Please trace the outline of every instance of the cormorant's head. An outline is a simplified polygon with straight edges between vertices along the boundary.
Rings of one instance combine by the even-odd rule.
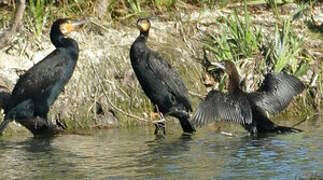
[[[85,20],[81,20],[61,19],[57,19],[53,24],[51,28],[50,37],[51,41],[54,45],[56,47],[64,47],[71,46],[74,48],[75,52],[79,49],[78,48],[77,42],[70,38],[66,38],[64,37],[68,35],[67,34],[75,30],[86,22]]]
[[[224,60],[220,62],[211,62],[211,65],[209,69],[208,70],[214,69],[218,68],[223,70],[224,71],[229,74],[232,74],[234,70],[236,70],[235,64],[231,61],[227,60]],[[217,68],[214,68],[215,67]]]
[[[201,63],[203,67],[204,67],[207,73],[203,75],[203,81],[204,85],[209,86],[213,86],[214,84],[214,80],[219,81],[221,77],[224,72],[225,71],[217,67],[214,67],[208,59],[207,54],[205,49],[203,49],[204,55],[203,59]],[[212,78],[211,78],[207,75],[211,75]]]
[[[54,27],[58,28],[60,32],[64,35],[66,35],[71,32],[75,30],[86,22],[85,20],[79,20],[63,19],[59,19],[54,22],[53,27]]]
[[[240,77],[238,72],[236,68],[234,63],[232,61],[226,60],[224,60],[220,62],[213,62],[212,61],[211,66],[215,66],[215,70],[217,68],[221,69],[227,73],[229,77],[229,82],[227,85],[228,91],[232,93],[238,90],[240,90]]]
[[[148,18],[142,18],[138,19],[137,24],[137,28],[141,31],[139,32],[145,33],[149,31],[151,24]]]

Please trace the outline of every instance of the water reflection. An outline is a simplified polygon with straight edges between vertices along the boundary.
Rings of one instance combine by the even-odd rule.
[[[0,178],[10,178],[27,177],[33,179],[43,179],[64,178],[69,177],[70,174],[74,174],[70,177],[76,178],[78,169],[77,170],[78,163],[72,161],[70,160],[79,158],[74,154],[51,145],[54,139],[42,138],[29,138],[24,141],[12,141],[7,142],[8,147],[12,148],[3,148],[1,154],[5,154],[5,156],[1,157],[1,161],[7,163],[0,163],[0,170],[1,168],[3,173]],[[79,177],[84,177],[81,172]]]
[[[176,165],[176,162],[181,161],[186,156],[190,156],[189,150],[191,150],[192,140],[191,136],[182,135],[175,138],[165,138],[157,137],[153,140],[145,141],[145,145],[147,148],[146,152],[138,155],[136,159],[137,159],[139,165],[145,168],[141,168],[136,171],[138,173],[137,177],[153,177],[166,175],[170,172],[171,173],[175,173],[183,171],[183,167]]]
[[[231,159],[226,166],[225,171],[221,176],[231,178],[238,177],[242,178],[255,177],[275,177],[281,179],[299,178],[303,176],[305,172],[316,173],[320,172],[318,168],[312,168],[317,166],[322,168],[322,161],[318,155],[320,151],[311,154],[311,146],[307,146],[304,142],[304,134],[292,134],[288,135],[281,135],[265,137],[256,139],[252,138],[239,148],[232,154]],[[322,147],[322,144],[318,145]],[[309,156],[310,154],[315,156]]]
[[[113,129],[105,131],[99,131],[90,136],[70,135],[65,135],[50,139],[14,137],[0,140],[0,168],[1,172],[0,179],[75,179],[79,178],[86,179],[165,179],[183,178],[188,179],[240,179],[244,178],[253,179],[291,179],[309,176],[313,174],[320,175],[323,165],[323,147],[322,120],[312,120],[303,124],[304,133],[284,135],[268,136],[260,138],[254,138],[249,136],[231,137],[225,136],[206,128],[200,129],[195,136],[181,136],[180,132],[172,131],[164,138],[155,137],[151,129],[147,128],[121,129]]]

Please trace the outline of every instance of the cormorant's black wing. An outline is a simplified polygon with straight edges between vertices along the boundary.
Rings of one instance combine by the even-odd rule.
[[[288,106],[293,97],[299,94],[304,90],[305,86],[300,80],[293,76],[282,72],[276,74],[272,73],[267,74],[264,81],[259,89],[255,92],[248,94],[252,101],[259,107],[269,112],[274,114],[278,113]]]
[[[50,54],[38,63],[31,68],[24,74],[20,77],[13,90],[12,95],[14,105],[28,98],[35,99],[43,98],[43,93],[48,93],[58,81],[66,76],[64,71],[68,65],[66,58],[70,58],[65,54],[64,50],[56,49]]]
[[[157,52],[151,51],[149,56],[149,60],[148,62],[149,68],[153,71],[156,76],[161,82],[167,86],[169,92],[178,100],[182,103],[183,103],[186,108],[191,111],[192,111],[191,103],[190,102],[188,98],[188,93],[183,81],[179,75],[173,70],[169,63],[160,56]]]
[[[201,126],[207,123],[214,121],[221,120],[235,122],[242,124],[248,124],[252,123],[252,111],[246,96],[242,95],[243,96],[235,95],[225,94],[219,91],[213,90],[208,93],[207,98],[201,102],[192,119],[192,123],[198,126]]]

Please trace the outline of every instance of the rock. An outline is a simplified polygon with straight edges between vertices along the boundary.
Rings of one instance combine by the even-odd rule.
[[[18,57],[9,55],[0,51],[0,79],[5,79],[7,80],[13,84],[15,84],[15,83],[19,77],[18,73],[22,71],[25,71],[29,69],[33,64],[32,62],[23,57]]]
[[[135,74],[133,70],[131,69],[127,70],[124,74],[124,76],[121,82],[121,83],[123,86],[127,86],[133,88],[135,88],[138,84],[138,82]]]

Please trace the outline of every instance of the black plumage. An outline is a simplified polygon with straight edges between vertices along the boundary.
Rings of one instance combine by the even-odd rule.
[[[175,72],[167,61],[160,56],[160,54],[154,51],[147,47],[146,42],[148,37],[150,25],[150,21],[147,19],[138,19],[137,25],[140,31],[140,34],[132,45],[130,51],[130,57],[132,66],[139,82],[143,90],[148,97],[151,101],[154,106],[157,106],[159,111],[164,114],[173,116],[179,119],[184,132],[191,133],[195,131],[194,126],[193,128],[188,120],[189,118],[189,113],[192,109],[191,104],[188,97],[188,93],[186,88],[180,76]]]
[[[210,91],[205,99],[200,104],[192,120],[193,124],[200,126],[209,122],[219,120],[233,121],[239,123],[252,134],[256,135],[259,133],[275,133],[296,132],[300,132],[301,130],[295,128],[280,126],[272,122],[267,116],[266,111],[274,114],[278,113],[288,106],[293,97],[301,93],[305,87],[301,81],[295,77],[284,72],[267,74],[260,88],[256,92],[247,93],[242,91],[239,86],[239,75],[234,64],[230,61],[223,61],[220,63],[215,63],[209,66],[215,66],[224,70],[229,76],[228,89],[228,93],[223,93],[219,91],[215,90]]]
[[[68,33],[72,31],[77,27],[84,23],[84,21],[72,21],[68,19],[58,19],[53,24],[51,28],[50,37],[51,41],[56,48],[55,50],[42,60],[32,67],[22,75],[21,75],[14,88],[8,103],[5,108],[5,117],[0,127],[0,134],[2,133],[9,121],[14,119],[19,122],[19,119],[24,119],[39,117],[47,121],[47,114],[51,105],[52,105],[71,77],[75,68],[79,52],[79,48],[77,43],[74,39],[63,37]]]

